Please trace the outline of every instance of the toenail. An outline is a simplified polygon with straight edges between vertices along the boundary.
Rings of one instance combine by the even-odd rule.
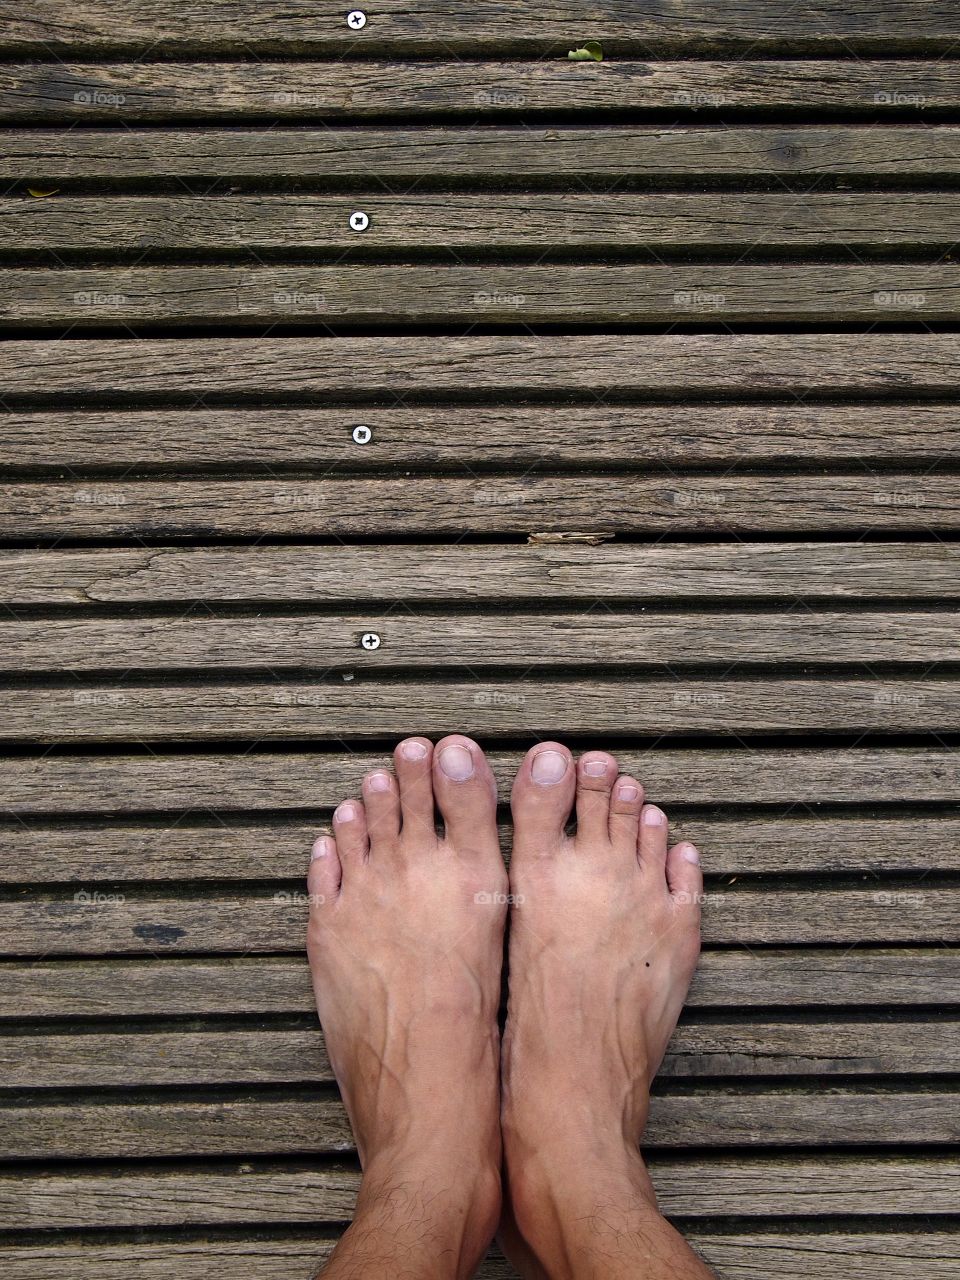
[[[343,802],[336,810],[334,814],[334,820],[341,823],[351,821],[355,818],[357,812],[355,806],[349,802]]]
[[[366,778],[366,787],[371,792],[380,793],[390,791],[391,781],[389,776],[385,773],[375,773]]]
[[[684,859],[691,863],[696,864],[700,864],[700,856],[699,852],[695,846],[691,844],[684,844],[681,849],[681,854]]]
[[[583,763],[583,771],[585,775],[593,777],[602,777],[606,772],[607,766],[605,761],[601,760],[590,760]]]
[[[639,789],[635,784],[626,783],[619,786],[617,794],[619,800],[626,802],[631,802],[636,800],[639,794]]]
[[[426,756],[427,752],[426,748],[422,743],[410,740],[404,743],[401,747],[401,753],[405,759],[413,761],[421,760]]]
[[[643,817],[643,824],[653,826],[661,826],[665,821],[665,816],[662,811],[655,807],[651,806],[644,810]]]
[[[474,764],[472,754],[467,748],[457,744],[453,744],[445,747],[440,751],[438,759],[441,770],[449,778],[456,781],[462,781],[470,778],[474,772]]]
[[[558,783],[565,775],[567,768],[567,758],[555,750],[543,750],[533,757],[531,768],[531,773],[534,781],[542,785],[552,785]]]
[[[331,838],[327,836],[320,836],[315,842],[311,854],[311,861],[329,856],[333,842]]]

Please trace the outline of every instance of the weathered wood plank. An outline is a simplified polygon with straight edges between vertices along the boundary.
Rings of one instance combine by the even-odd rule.
[[[890,1280],[906,1280],[916,1275],[918,1262],[922,1262],[923,1274],[933,1280],[948,1280],[955,1273],[960,1255],[960,1238],[955,1234],[906,1234],[900,1237],[857,1233],[848,1235],[814,1234],[781,1235],[759,1232],[740,1237],[713,1235],[693,1236],[691,1241],[724,1280],[751,1280],[758,1275],[778,1276],[778,1280],[801,1280],[805,1277],[819,1277],[823,1280],[839,1274],[847,1280],[874,1280],[879,1276]]]
[[[960,599],[960,546],[945,542],[732,543],[480,545],[412,545],[210,548],[136,548],[81,550],[0,550],[0,602],[9,605],[69,605],[209,602],[262,604],[351,602],[382,599],[386,589],[409,604],[427,602],[698,601],[717,596],[724,601],[779,598],[812,601],[902,599],[944,602]]]
[[[137,339],[137,360],[131,360],[131,341],[121,339],[73,341],[25,340],[0,343],[0,389],[5,397],[56,397],[59,410],[63,396],[187,396],[230,396],[361,397],[395,403],[398,391],[423,395],[494,396],[512,403],[524,395],[588,396],[592,405],[599,389],[609,396],[644,393],[674,396],[753,394],[790,396],[797,392],[845,393],[952,394],[960,390],[960,333],[750,334],[418,336],[174,339]]]
[[[789,606],[782,612],[599,613],[491,614],[396,612],[395,606],[358,615],[212,619],[164,615],[144,619],[0,621],[0,672],[213,670],[308,671],[324,673],[346,667],[357,671],[458,664],[475,671],[506,666],[529,670],[561,666],[606,667],[624,664],[676,668],[707,665],[848,664],[894,663],[920,665],[960,661],[960,615],[954,610],[936,612],[815,611]],[[364,650],[361,636],[372,631],[382,637],[380,648]]]
[[[484,737],[623,734],[625,726],[640,735],[868,732],[882,733],[953,732],[960,730],[960,682],[954,679],[761,679],[671,680],[649,677],[643,680],[595,679],[543,681],[497,679],[495,686],[476,679],[454,683],[382,682],[371,679],[348,682],[275,681],[271,683],[135,684],[19,688],[8,693],[0,741],[46,743],[252,740],[352,740],[465,731]]]
[[[313,1238],[302,1240],[248,1240],[89,1244],[63,1243],[0,1247],[0,1257],[9,1280],[58,1280],[65,1274],[80,1280],[126,1280],[132,1273],[144,1280],[232,1280],[239,1272],[253,1280],[311,1280],[332,1246]],[[923,1234],[881,1232],[844,1234],[822,1230],[814,1233],[687,1234],[690,1241],[725,1280],[754,1280],[759,1275],[775,1275],[781,1280],[827,1280],[840,1273],[849,1280],[915,1280],[919,1260],[929,1280],[954,1280],[960,1251],[955,1233],[933,1231]],[[510,1280],[518,1274],[499,1257],[491,1256],[477,1270],[478,1280]]]
[[[3,1088],[137,1087],[187,1085],[335,1083],[320,1027],[313,1030],[224,1030],[160,1032],[18,1035],[0,1036],[0,1080]],[[750,1022],[732,1021],[718,1025],[687,1022],[675,1031],[658,1074],[664,1078],[888,1075],[947,1074],[960,1072],[960,1022],[943,1017],[934,1022],[915,1019],[877,1023]]]
[[[0,1016],[8,1018],[153,1017],[192,1014],[314,1013],[315,1000],[304,956],[237,958],[90,959],[77,961],[0,962]],[[960,951],[946,947],[881,949],[860,947],[854,949],[704,950],[685,1005],[690,1008],[810,1007],[942,1005],[945,993],[956,990],[960,979]]]
[[[145,1280],[230,1280],[239,1273],[253,1280],[310,1280],[333,1246],[313,1238],[302,1240],[248,1240],[89,1244],[63,1243],[0,1247],[0,1259],[10,1280],[58,1280],[65,1274],[80,1280],[124,1280],[132,1274]],[[827,1280],[840,1273],[849,1280],[915,1280],[919,1260],[929,1280],[954,1280],[960,1250],[954,1232],[930,1232],[922,1234],[883,1232],[843,1234],[822,1230],[815,1233],[687,1234],[690,1241],[725,1280],[754,1280],[757,1275],[775,1275],[781,1280]],[[518,1274],[501,1258],[491,1256],[477,1269],[478,1280],[510,1280]]]
[[[956,406],[921,402],[912,404],[766,405],[604,405],[524,407],[448,406],[338,408],[103,411],[8,413],[1,418],[0,466],[91,468],[108,458],[111,466],[322,465],[326,470],[389,467],[522,467],[524,471],[559,465],[726,464],[732,462],[848,462],[854,459],[928,463],[960,460],[960,428]],[[363,446],[352,439],[355,426],[368,426],[371,435]]]
[[[283,879],[303,876],[319,823],[291,825],[287,823],[231,826],[222,820],[203,828],[176,824],[80,826],[62,822],[56,826],[30,827],[21,819],[0,828],[0,883],[46,883],[50,882]],[[876,819],[821,817],[758,819],[675,818],[671,808],[671,840],[690,839],[702,849],[705,867],[712,875],[771,874],[897,873],[956,870],[956,850],[960,845],[960,818],[922,817]],[[501,846],[509,854],[513,829],[506,823],[499,830]],[[359,773],[344,795],[358,793]]]
[[[408,64],[386,61],[211,63],[24,63],[0,67],[0,119],[40,121],[80,120],[111,124],[122,121],[207,120],[229,117],[243,121],[301,119],[315,125],[318,116],[335,121],[401,116],[408,118],[455,114],[473,119],[522,112],[525,117],[576,111],[696,110],[863,111],[879,117],[890,111],[955,109],[960,103],[960,75],[952,60],[755,60],[681,62],[613,60],[588,69],[561,58],[529,62],[423,61],[413,72]]]
[[[289,1099],[240,1100],[229,1098],[206,1102],[176,1100],[159,1103],[77,1103],[14,1105],[0,1109],[0,1152],[4,1158],[55,1159],[300,1153],[310,1156],[353,1152],[353,1141],[347,1117],[339,1101],[302,1096]],[[687,1147],[694,1138],[699,1148],[820,1144],[828,1133],[833,1145],[948,1143],[960,1136],[955,1092],[798,1091],[792,1090],[737,1091],[730,1085],[726,1090],[701,1088],[700,1092],[654,1096],[644,1146],[653,1149]]]
[[[148,955],[223,952],[246,954],[302,951],[306,932],[307,904],[305,892],[278,889],[276,893],[240,896],[221,893],[200,897],[156,897],[143,893],[81,889],[56,896],[24,896],[0,903],[0,952],[11,957],[114,954]],[[739,887],[708,891],[703,904],[703,937],[707,944],[957,943],[960,939],[960,888],[908,888],[793,890],[746,890]]]
[[[896,193],[728,193],[655,193],[474,195],[439,194],[328,196],[299,193],[295,196],[241,195],[88,198],[65,195],[46,200],[17,197],[0,199],[0,233],[21,250],[86,250],[106,254],[118,250],[282,250],[300,254],[305,250],[384,249],[538,249],[555,245],[602,251],[633,249],[787,250],[807,247],[868,249],[950,245],[960,236],[960,213],[953,193],[903,191]],[[349,226],[349,216],[359,204],[371,221],[361,236]]]
[[[172,812],[317,810],[334,807],[346,795],[355,795],[363,772],[389,764],[389,753],[378,751],[274,753],[255,750],[241,754],[166,754],[152,750],[142,756],[66,754],[11,757],[0,761],[0,791],[8,814],[28,814]],[[960,754],[951,748],[739,749],[672,750],[660,740],[648,751],[628,749],[617,751],[621,770],[641,778],[651,799],[666,805],[762,804],[816,811],[820,804],[960,802]],[[488,752],[504,802],[521,757],[519,753]]]
[[[25,129],[0,131],[0,179],[10,182],[66,182],[72,180],[256,179],[365,180],[562,180],[568,186],[572,175],[579,179],[705,177],[923,177],[929,180],[960,175],[960,127],[951,125],[859,126],[855,125],[757,126],[723,128],[638,126],[585,128],[501,127],[480,131],[455,127],[286,129],[83,129],[63,132]]]
[[[196,0],[185,10],[173,0],[103,2],[92,0],[65,16],[54,0],[38,0],[25,15],[12,10],[6,18],[0,50],[47,58],[80,50],[99,53],[127,50],[139,57],[159,57],[190,52],[351,54],[381,52],[412,54],[555,53],[562,57],[568,47],[581,44],[585,36],[602,35],[607,53],[735,50],[753,53],[769,49],[842,53],[941,49],[960,35],[957,13],[945,0],[889,0],[882,8],[853,10],[835,0],[827,0],[818,7],[816,23],[788,0],[738,0],[720,16],[703,0],[640,8],[626,0],[606,0],[590,12],[591,28],[585,32],[583,7],[567,4],[536,5],[527,0],[484,4],[481,10],[463,0],[425,0],[414,10],[400,0],[383,0],[362,29],[346,24],[344,9],[332,4],[239,2],[225,13],[221,6]]]
[[[124,1280],[132,1274],[143,1280],[229,1280],[240,1272],[251,1280],[314,1280],[318,1268],[328,1259],[334,1244],[314,1238],[298,1241],[169,1241],[161,1244],[137,1243],[87,1244],[63,1243],[29,1246],[0,1246],[0,1261],[9,1280],[56,1280],[65,1273],[80,1280]],[[476,1273],[478,1280],[511,1280],[517,1274],[500,1256],[494,1255],[482,1262]]]
[[[145,1173],[124,1168],[122,1174],[75,1173],[0,1175],[0,1213],[5,1221],[27,1228],[85,1229],[120,1226],[171,1226],[286,1222],[340,1223],[352,1216],[360,1174],[349,1166],[326,1166],[293,1172],[247,1165],[233,1172],[214,1172],[174,1169]],[[960,1184],[957,1162],[933,1154],[919,1158],[861,1158],[844,1155],[808,1157],[711,1156],[679,1159],[661,1153],[647,1162],[663,1213],[696,1219],[716,1215],[797,1217],[862,1213],[898,1215],[954,1213]]]
[[[940,473],[860,472],[825,475],[621,475],[580,477],[524,476],[342,477],[313,480],[277,477],[249,480],[126,481],[122,480],[0,483],[0,537],[17,538],[155,536],[331,536],[530,533],[599,531],[635,534],[701,532],[943,532],[960,530],[960,476]]]
[[[469,319],[479,323],[658,323],[691,321],[822,322],[957,321],[960,317],[960,266],[940,262],[937,266],[884,264],[718,265],[655,265],[369,266],[190,266],[0,269],[0,326],[96,327],[118,322],[182,325],[240,322],[247,324],[313,322],[429,324]]]

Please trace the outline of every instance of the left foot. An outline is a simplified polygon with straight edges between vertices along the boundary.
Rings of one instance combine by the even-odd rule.
[[[643,805],[643,788],[635,778],[619,774],[616,759],[604,751],[589,751],[577,763],[563,745],[545,742],[527,754],[513,786],[514,839],[509,878],[515,904],[511,918],[509,1007],[504,1039],[502,1125],[514,1223],[505,1223],[504,1245],[526,1275],[612,1277],[652,1274],[699,1277],[710,1274],[659,1216],[652,1187],[638,1150],[649,1107],[649,1089],[679,1015],[698,957],[702,879],[697,850],[686,842],[669,847],[667,816],[654,805]],[[649,1273],[617,1237],[655,1240],[665,1266]],[[575,805],[578,830],[570,837],[564,830]]]
[[[499,1049],[498,1015],[508,881],[496,833],[496,785],[481,749],[468,738],[453,734],[434,746],[425,738],[406,739],[394,752],[395,775],[383,770],[366,775],[362,801],[346,800],[334,813],[334,838],[322,836],[316,842],[308,880],[311,898],[308,953],[325,1044],[352,1124],[364,1172],[357,1217],[336,1250],[325,1275],[399,1275],[389,1261],[370,1254],[370,1241],[393,1231],[395,1255],[406,1259],[403,1276],[468,1276],[490,1243],[500,1212]],[[443,818],[444,836],[436,835],[435,807]]]

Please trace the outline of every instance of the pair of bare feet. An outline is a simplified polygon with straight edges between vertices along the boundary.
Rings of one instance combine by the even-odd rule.
[[[561,744],[544,743],[529,751],[512,786],[514,837],[509,879],[497,840],[495,779],[479,746],[454,734],[434,745],[425,738],[405,739],[394,752],[395,774],[378,770],[363,778],[363,801],[344,801],[334,814],[334,835],[317,839],[309,872],[311,903],[308,948],[320,1019],[364,1167],[356,1215],[323,1273],[325,1277],[408,1278],[471,1276],[497,1230],[504,1250],[523,1277],[672,1277],[695,1280],[713,1275],[660,1214],[638,1147],[648,1111],[649,1088],[677,1019],[698,958],[701,879],[698,851],[688,843],[668,849],[667,818],[606,752],[588,751],[577,762]],[[508,905],[510,912],[508,1009],[501,1056],[498,1016]],[[576,835],[564,834],[575,801]],[[443,819],[444,835],[437,836],[435,809]]]

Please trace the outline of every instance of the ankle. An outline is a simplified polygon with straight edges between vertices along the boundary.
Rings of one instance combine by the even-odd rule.
[[[611,1144],[607,1150],[577,1148],[577,1152],[547,1144],[520,1160],[512,1154],[508,1143],[505,1164],[509,1198],[517,1230],[550,1280],[585,1277],[584,1259],[596,1255],[598,1234],[607,1230],[615,1232],[640,1230],[644,1224],[662,1221],[652,1182],[638,1150],[627,1145]]]
[[[502,1207],[501,1175],[496,1161],[482,1159],[471,1165],[453,1158],[449,1152],[420,1151],[409,1157],[399,1158],[397,1153],[384,1153],[370,1160],[365,1167],[353,1226],[361,1233],[375,1228],[378,1238],[384,1227],[409,1260],[418,1259],[422,1252],[426,1265],[423,1275],[458,1277],[470,1275],[484,1255],[496,1231]]]

